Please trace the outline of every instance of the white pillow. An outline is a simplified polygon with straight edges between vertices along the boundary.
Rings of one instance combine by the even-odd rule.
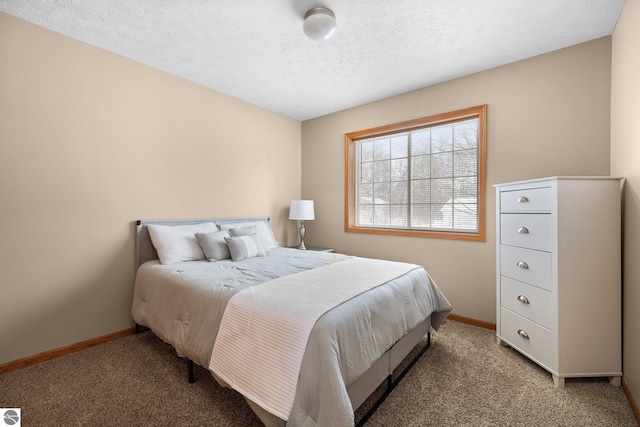
[[[270,251],[279,246],[267,221],[257,221],[253,222],[244,222],[228,224],[219,224],[220,230],[228,230],[236,228],[241,228],[253,226],[257,226],[258,234],[262,239],[264,244],[265,251]]]
[[[216,232],[217,228],[213,222],[196,224],[172,226],[158,225],[149,225],[147,226],[151,240],[158,254],[161,263],[165,265],[188,261],[199,260],[205,259],[205,256],[195,237],[195,233]]]

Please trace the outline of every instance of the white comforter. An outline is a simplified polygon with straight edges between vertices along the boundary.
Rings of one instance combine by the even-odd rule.
[[[287,425],[292,426],[341,425],[353,425],[353,410],[345,388],[361,375],[395,342],[430,315],[436,329],[452,307],[421,267],[348,301],[322,316],[312,330],[303,359],[295,397]],[[164,266],[154,261],[144,264],[137,274],[132,313],[137,324],[149,327],[161,338],[175,347],[178,354],[187,357],[202,366],[209,366],[210,357],[223,313],[228,300],[239,290],[285,275],[350,258],[343,255],[317,252],[307,252],[277,248],[269,256],[236,263],[229,261],[211,263],[200,261]],[[257,411],[266,425],[285,425],[284,421]]]

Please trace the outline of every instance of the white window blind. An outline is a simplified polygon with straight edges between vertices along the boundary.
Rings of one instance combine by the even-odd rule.
[[[479,118],[472,118],[379,136],[355,140],[355,225],[359,227],[426,230],[477,233],[479,225],[478,208],[479,204],[478,184]]]

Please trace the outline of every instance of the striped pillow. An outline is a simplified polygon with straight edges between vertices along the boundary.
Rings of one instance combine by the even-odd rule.
[[[265,252],[260,243],[257,235],[253,234],[247,236],[227,237],[224,238],[228,246],[231,257],[233,261],[240,261],[251,258],[265,256]]]

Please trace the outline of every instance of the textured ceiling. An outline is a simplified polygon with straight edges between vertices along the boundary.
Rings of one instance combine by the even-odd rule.
[[[183,78],[299,120],[305,120],[520,60],[611,34],[623,7],[623,0],[245,0],[0,0],[0,11]],[[303,16],[308,9],[323,5],[334,11],[338,24],[336,34],[327,42],[309,40],[302,31]]]

